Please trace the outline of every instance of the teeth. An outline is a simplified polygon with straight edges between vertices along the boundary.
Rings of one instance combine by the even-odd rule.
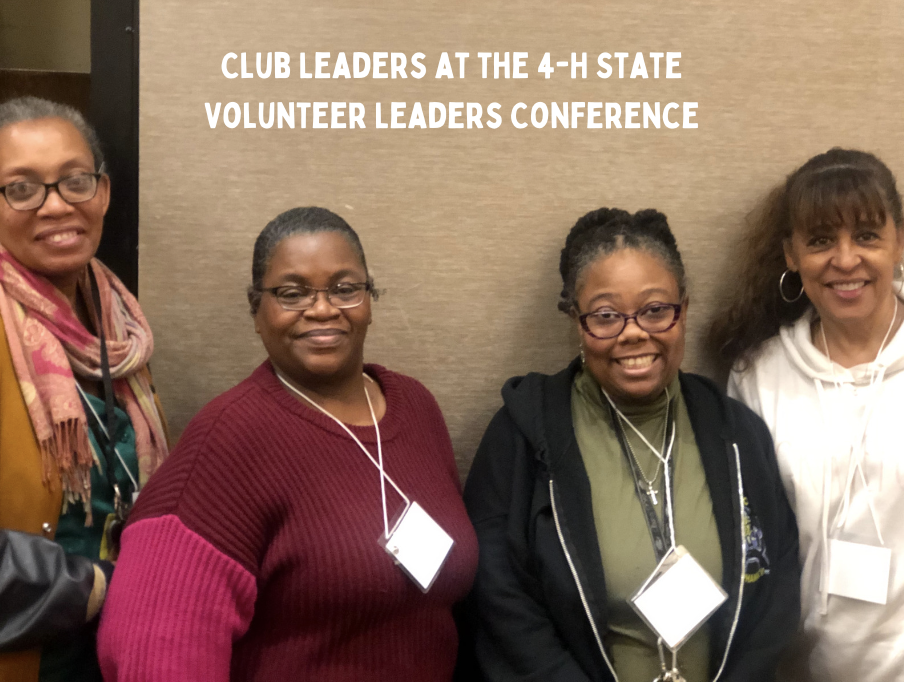
[[[46,239],[51,243],[58,243],[71,238],[77,234],[76,231],[68,231],[54,234]]]
[[[836,283],[831,285],[833,289],[843,291],[850,291],[855,290],[862,287],[865,283],[861,281],[854,282]]]
[[[652,355],[647,355],[629,358],[620,359],[619,362],[624,367],[633,369],[636,368],[642,368],[649,367],[653,362],[656,356],[651,354]]]

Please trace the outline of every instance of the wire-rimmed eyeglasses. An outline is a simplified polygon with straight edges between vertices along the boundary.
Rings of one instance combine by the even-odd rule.
[[[578,319],[585,332],[597,339],[609,339],[619,336],[627,325],[628,321],[633,319],[639,328],[649,333],[663,333],[674,327],[680,317],[682,304],[672,304],[655,302],[648,305],[629,315],[606,308],[579,315]]]
[[[40,208],[45,202],[50,189],[55,189],[61,198],[69,204],[76,204],[92,200],[96,194],[100,178],[103,174],[103,167],[98,173],[79,173],[67,176],[52,183],[45,183],[34,181],[16,181],[0,187],[0,191],[4,196],[10,208],[20,211],[35,210]]]
[[[314,306],[319,292],[325,292],[329,304],[338,309],[345,309],[357,307],[363,303],[367,295],[373,289],[370,282],[341,282],[326,288],[318,288],[302,285],[286,285],[275,287],[265,288],[261,290],[272,294],[283,309],[291,311],[301,311],[306,310]]]

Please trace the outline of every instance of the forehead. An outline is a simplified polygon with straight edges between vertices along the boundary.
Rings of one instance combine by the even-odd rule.
[[[611,296],[615,298],[626,298],[638,295],[651,290],[663,291],[677,298],[679,294],[679,286],[675,276],[659,256],[646,251],[628,247],[609,254],[602,254],[589,263],[582,272],[578,285],[578,297],[585,300],[599,296]]]
[[[328,279],[345,274],[359,274],[362,278],[366,276],[358,254],[347,238],[339,232],[331,231],[295,234],[281,240],[271,252],[265,278],[275,278],[292,277],[309,281]]]
[[[85,165],[89,168],[93,168],[93,156],[90,148],[77,129],[68,121],[58,118],[42,118],[9,124],[0,129],[0,172],[10,173],[30,170],[41,171],[48,169],[55,169],[68,165]]]
[[[821,174],[793,189],[790,194],[790,215],[793,231],[803,233],[823,232],[865,224],[879,226],[886,224],[890,214],[882,189],[873,177],[865,173],[842,169]]]

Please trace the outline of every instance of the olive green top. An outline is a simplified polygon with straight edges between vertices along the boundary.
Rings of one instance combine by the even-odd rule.
[[[594,518],[606,582],[609,622],[604,640],[620,682],[649,682],[661,672],[655,636],[630,606],[628,600],[651,574],[658,564],[630,466],[621,450],[608,403],[591,374],[582,371],[576,375],[572,389],[571,407],[576,438],[590,483]],[[656,449],[663,448],[668,400],[674,397],[677,430],[672,452],[673,470],[673,497],[676,543],[684,546],[708,573],[721,585],[722,575],[721,549],[708,486],[686,406],[676,377],[666,392],[650,405],[618,407]],[[678,652],[679,670],[689,682],[703,682],[709,679],[710,635],[708,626],[704,624]],[[627,424],[623,429],[639,464],[647,479],[652,479],[658,502],[656,509],[661,522],[664,508],[664,470],[656,456]],[[667,661],[671,663],[671,654],[666,650]]]

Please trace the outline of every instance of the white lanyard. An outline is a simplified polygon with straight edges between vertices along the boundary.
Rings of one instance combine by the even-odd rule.
[[[669,442],[664,455],[652,445],[634,425],[618,408],[606,391],[600,387],[601,391],[619,418],[624,422],[628,424],[663,465],[665,480],[666,506],[664,513],[668,515],[668,522],[671,547],[672,551],[676,548],[675,529],[675,522],[671,490],[671,477],[669,464],[673,449],[677,428],[673,428]],[[669,396],[667,386],[665,390],[668,405]]]
[[[885,545],[873,498],[873,493],[868,484],[863,467],[866,450],[865,442],[867,430],[874,410],[879,400],[886,367],[878,362],[897,317],[897,301],[891,323],[881,343],[875,359],[870,365],[870,380],[861,421],[854,432],[854,437],[850,444],[848,471],[842,492],[842,499],[830,527],[829,523],[833,464],[831,456],[824,458],[823,502],[821,524],[823,552],[820,574],[821,606],[820,611],[823,615],[827,614],[830,579],[830,569],[828,557],[831,534],[845,527],[849,514],[855,476],[859,478],[865,492],[867,503],[880,545]],[[825,388],[821,380],[815,379],[815,385],[827,432],[833,431],[833,421],[828,408]],[[820,320],[820,330],[826,355],[831,367],[833,384],[838,395],[842,392],[842,386],[836,374],[835,364],[831,359],[823,325]]]
[[[875,359],[870,365],[870,381],[862,419],[851,445],[848,473],[843,491],[842,503],[836,513],[833,525],[838,529],[843,528],[846,523],[850,508],[852,491],[855,475],[859,475],[860,480],[866,492],[868,504],[880,543],[884,546],[884,542],[874,505],[872,492],[867,484],[863,466],[866,432],[880,394],[886,367],[877,363],[897,319],[897,302],[896,300],[894,314],[889,327],[881,343]],[[828,498],[830,494],[831,476],[831,461],[826,466],[823,515],[824,531],[828,535]],[[835,388],[840,394],[841,386],[836,375],[835,365],[830,356],[823,324],[820,320],[820,330],[827,358],[831,366]],[[828,427],[830,421],[826,405],[825,391],[821,381],[817,379],[816,386],[824,418]]]
[[[100,428],[103,435],[110,442],[117,457],[127,474],[133,485],[133,495],[139,491],[139,485],[119,451],[107,430],[102,420],[101,420],[80,384],[76,380],[76,386],[83,399],[84,404],[88,406],[91,412]],[[95,460],[99,461],[95,454]]]
[[[276,374],[283,385],[309,403],[315,408],[338,424],[354,441],[362,451],[380,472],[381,495],[385,538],[388,539],[395,531],[399,523],[404,517],[411,504],[409,499],[385,472],[383,467],[382,446],[378,422],[368,393],[365,386],[365,394],[376,433],[378,459],[374,458],[355,435],[345,424],[290,383],[277,370]],[[385,480],[389,482],[405,502],[405,507],[391,533],[389,529],[385,488]],[[372,381],[365,373],[364,378]]]

